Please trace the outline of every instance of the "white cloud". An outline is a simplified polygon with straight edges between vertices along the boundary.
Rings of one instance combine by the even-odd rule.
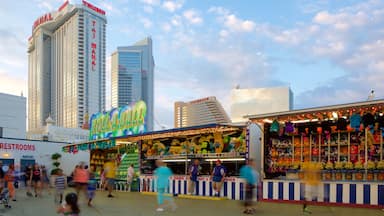
[[[166,10],[170,12],[174,12],[179,9],[183,6],[183,3],[179,1],[173,1],[167,0],[163,2],[162,7]]]
[[[244,20],[237,18],[234,14],[230,14],[225,17],[224,25],[230,30],[236,32],[250,32],[254,30],[255,28],[255,24],[253,21],[249,20]]]
[[[155,6],[160,4],[160,0],[140,0],[141,2],[148,5]]]
[[[0,83],[0,92],[3,92],[16,95],[20,95],[22,91],[25,97],[26,95],[27,97],[27,77],[21,78],[15,77],[10,74],[13,74],[9,71],[0,71],[0,78],[1,76]]]
[[[182,25],[182,17],[178,15],[174,15],[171,19],[171,23],[172,25],[177,27]]]
[[[194,24],[201,24],[203,21],[202,17],[199,14],[196,10],[192,9],[184,11],[183,15],[187,20],[189,23]]]
[[[153,12],[153,7],[148,5],[145,5],[143,8],[143,10],[147,13],[152,14]]]
[[[229,34],[228,31],[224,30],[222,30],[219,32],[219,36],[222,38],[224,38],[228,37]]]
[[[146,28],[151,28],[153,24],[152,21],[147,18],[141,18],[140,21],[144,26]]]
[[[208,12],[213,13],[215,13],[219,15],[227,15],[231,12],[229,10],[223,7],[219,7],[213,6],[215,7],[210,7],[208,10]]]
[[[162,30],[166,32],[170,32],[172,28],[172,26],[168,23],[163,23],[162,26]]]

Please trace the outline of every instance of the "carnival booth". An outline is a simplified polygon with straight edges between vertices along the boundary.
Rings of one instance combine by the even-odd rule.
[[[171,168],[174,174],[170,180],[169,193],[180,195],[187,193],[187,179],[188,168],[196,158],[200,161],[201,170],[195,190],[195,194],[203,196],[212,196],[212,188],[209,176],[214,166],[216,160],[220,159],[227,170],[227,175],[220,196],[238,200],[243,199],[243,190],[244,184],[242,180],[238,178],[240,167],[244,165],[249,157],[256,159],[255,155],[259,155],[260,151],[256,142],[260,143],[260,133],[251,133],[253,127],[249,125],[208,125],[151,132],[146,132],[146,105],[142,100],[135,104],[92,115],[90,122],[90,138],[88,142],[70,145],[63,147],[63,151],[76,154],[80,151],[90,151],[90,166],[95,169],[97,173],[101,173],[105,160],[114,159],[118,164],[116,190],[126,191],[127,170],[130,164],[134,164],[138,179],[136,188],[141,191],[156,192],[156,182],[153,174],[156,160],[161,159]]]
[[[174,173],[170,180],[169,193],[180,195],[187,194],[188,167],[197,159],[200,161],[201,170],[195,190],[195,195],[206,196],[212,196],[212,184],[209,177],[215,165],[215,160],[220,159],[227,170],[227,176],[225,179],[220,196],[238,200],[243,199],[243,190],[244,184],[242,179],[238,178],[240,167],[244,165],[249,156],[249,142],[247,142],[247,127],[243,126],[215,125],[207,125],[203,126],[175,129],[150,133],[135,137],[127,137],[125,142],[140,142],[139,148],[141,161],[141,174],[140,179],[141,191],[156,192],[156,182],[152,174],[155,167],[155,160],[162,159],[171,168]]]
[[[117,174],[119,180],[116,184],[116,189],[125,191],[126,170],[131,163],[135,164],[140,184],[138,185],[141,192],[156,192],[156,182],[153,173],[155,166],[155,161],[160,159],[167,163],[167,166],[171,168],[174,174],[171,178],[169,184],[169,193],[177,195],[187,194],[188,168],[196,158],[200,161],[201,170],[195,190],[195,194],[201,196],[212,196],[213,192],[211,182],[209,177],[217,159],[220,159],[227,170],[227,176],[225,179],[220,196],[236,200],[240,200],[244,198],[244,194],[243,189],[245,185],[242,179],[238,178],[240,169],[245,163],[248,158],[257,154],[257,149],[254,143],[250,148],[251,139],[260,140],[255,138],[255,134],[250,135],[249,126],[220,125],[215,124],[201,126],[143,133],[142,134],[122,136],[109,139],[95,141],[74,145],[66,146],[64,151],[76,152],[82,150],[91,150],[91,159],[90,164],[94,166],[97,170],[101,170],[105,160],[109,158],[117,158],[119,162],[119,166]]]
[[[90,167],[94,169],[96,177],[100,179],[100,174],[102,173],[104,164],[107,160],[112,159],[116,161],[118,168],[116,172],[116,189],[122,191],[128,190],[126,185],[128,168],[132,163],[137,172],[136,175],[139,176],[139,157],[138,142],[125,142],[118,138],[146,133],[146,118],[147,108],[144,101],[139,101],[136,103],[113,109],[112,110],[100,113],[96,113],[92,115],[89,122],[90,132],[89,141],[81,143],[68,145],[62,148],[63,152],[76,154],[80,151],[90,151],[90,159],[89,163]],[[139,183],[138,179],[135,179],[131,188],[133,190],[139,190]],[[101,183],[99,180],[99,186]]]
[[[248,116],[252,122],[259,124],[264,133],[262,154],[263,162],[262,168],[265,173],[265,178],[263,182],[263,199],[275,201],[303,201],[303,173],[300,168],[307,162],[317,162],[322,168],[322,178],[321,189],[315,201],[330,204],[365,205],[380,207],[384,205],[384,163],[383,158],[384,100],[371,101],[331,106],[252,116]]]

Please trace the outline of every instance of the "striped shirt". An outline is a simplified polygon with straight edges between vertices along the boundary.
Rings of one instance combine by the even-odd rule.
[[[65,189],[65,177],[63,176],[57,176],[55,180],[55,185],[56,189],[61,190]]]

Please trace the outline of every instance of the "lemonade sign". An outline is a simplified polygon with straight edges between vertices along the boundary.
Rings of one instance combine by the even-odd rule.
[[[144,133],[146,130],[146,121],[147,107],[144,101],[140,101],[130,106],[125,106],[113,109],[109,111],[100,113],[93,114],[90,119],[90,134],[89,139],[94,140],[106,138],[117,137],[128,135],[134,135]]]

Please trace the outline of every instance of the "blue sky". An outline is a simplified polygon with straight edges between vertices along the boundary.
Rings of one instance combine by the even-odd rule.
[[[92,0],[90,2],[106,10],[108,22],[107,31],[107,57],[119,46],[129,45],[147,36],[152,36],[156,66],[155,73],[155,114],[157,121],[169,127],[173,126],[173,102],[180,100],[184,101],[209,96],[217,96],[229,113],[229,91],[237,84],[244,88],[251,87],[290,86],[295,94],[295,108],[299,108],[366,100],[370,90],[375,89],[377,98],[384,98],[384,1],[378,0],[359,1],[355,0],[256,0]],[[48,11],[55,10],[62,4],[63,0],[28,0],[10,1],[3,1],[0,7],[0,91],[18,95],[22,91],[27,93],[27,39],[31,33],[31,27],[35,19]]]

